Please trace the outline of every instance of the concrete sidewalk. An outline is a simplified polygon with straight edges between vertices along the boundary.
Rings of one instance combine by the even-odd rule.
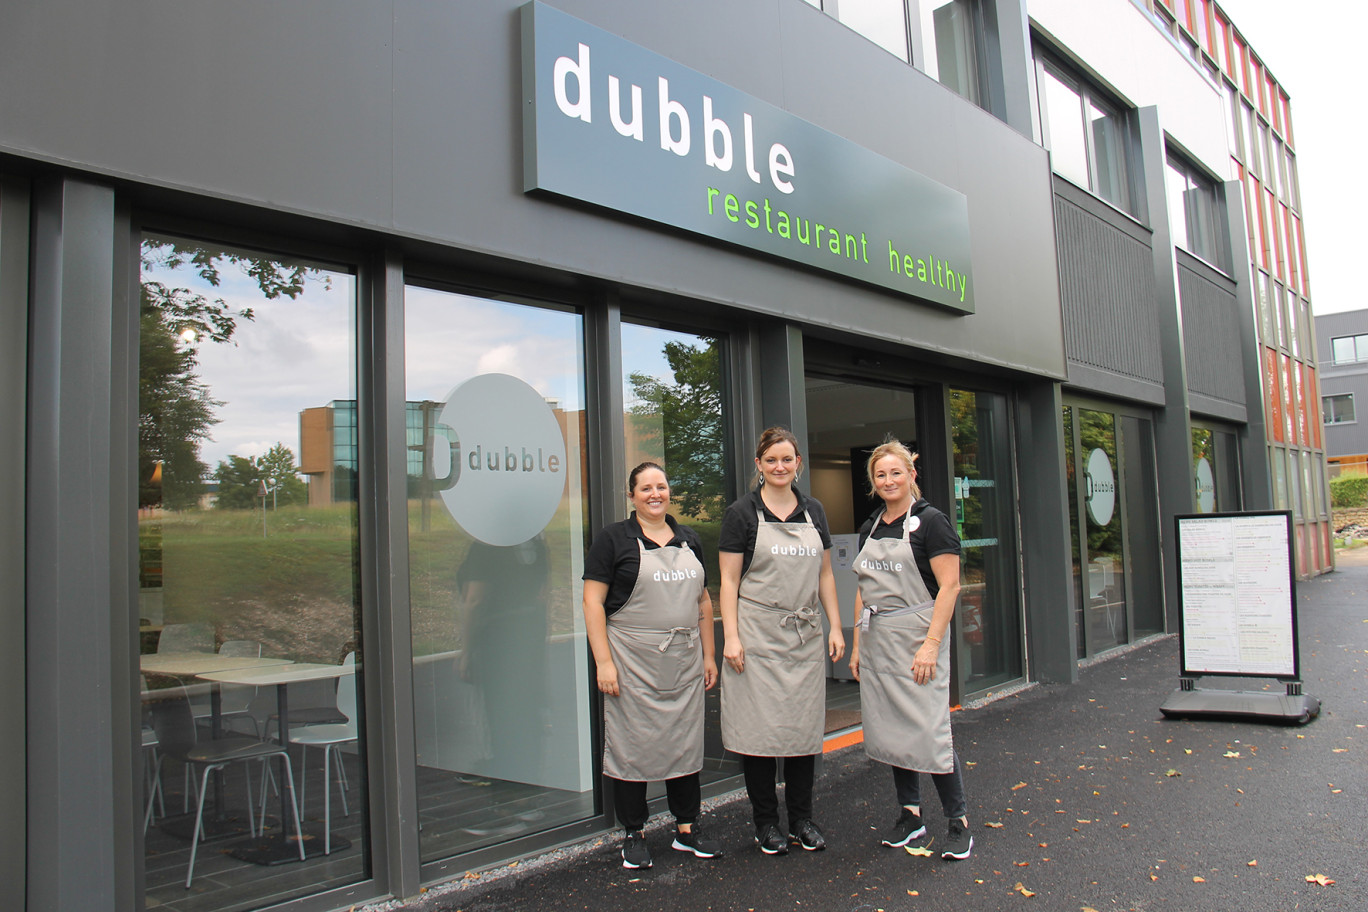
[[[1325,910],[1368,909],[1368,797],[1368,549],[1342,555],[1337,572],[1297,586],[1304,691],[1322,699],[1321,715],[1307,725],[1290,727],[1225,720],[1180,721],[1163,719],[1158,707],[1179,682],[1177,637],[1165,637],[1084,669],[1073,686],[1039,686],[953,717],[956,743],[964,762],[974,854],[962,863],[915,857],[879,846],[878,837],[896,816],[890,774],[854,745],[829,754],[817,791],[816,816],[829,840],[824,852],[764,856],[753,846],[748,805],[740,792],[713,803],[702,824],[724,844],[725,857],[704,861],[671,850],[667,821],[658,816],[646,834],[656,862],[652,870],[628,872],[619,865],[619,833],[434,888],[419,899],[369,907],[410,912],[549,910],[943,910],[987,907],[1062,910]],[[923,792],[925,819],[939,842],[945,834],[938,803],[928,782]],[[1206,681],[1201,685],[1263,690],[1265,681]]]

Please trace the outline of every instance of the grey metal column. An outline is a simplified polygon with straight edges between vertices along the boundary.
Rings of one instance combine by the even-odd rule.
[[[1237,281],[1236,296],[1240,318],[1240,347],[1244,357],[1244,383],[1247,420],[1238,433],[1241,460],[1242,504],[1246,510],[1270,510],[1273,505],[1267,438],[1265,393],[1262,380],[1263,364],[1262,348],[1259,341],[1255,303],[1257,291],[1252,285],[1242,185],[1238,180],[1223,184],[1226,221],[1223,227],[1227,237],[1232,273]]]
[[[1025,0],[989,0],[983,6],[989,49],[996,45],[998,54],[987,53],[984,77],[989,84],[991,112],[1028,139],[1033,138],[1031,85],[1034,77],[1034,65],[1030,42],[1028,17]]]
[[[591,485],[589,495],[591,533],[597,533],[605,525],[626,518],[625,481],[627,472],[624,434],[620,423],[625,409],[622,381],[621,309],[616,290],[606,290],[592,303],[585,316],[587,369],[586,400],[590,405],[586,418],[589,465],[594,468],[590,478],[607,479],[607,484]]]
[[[771,324],[760,328],[759,335],[760,413],[762,428],[778,425],[788,427],[803,445],[806,454],[808,433],[804,376],[805,366],[801,328],[790,324]],[[745,461],[748,467],[752,465],[754,439],[738,447],[747,457]]]
[[[139,903],[130,858],[132,774],[132,688],[127,678],[132,626],[128,571],[128,534],[135,477],[128,459],[127,432],[136,427],[136,402],[127,402],[128,365],[114,365],[114,350],[127,357],[126,326],[114,312],[128,301],[116,300],[115,283],[128,269],[114,260],[119,242],[113,189],[78,180],[53,177],[34,186],[33,216],[27,459],[26,592],[28,807],[27,910],[134,909]]]
[[[0,579],[7,580],[10,597],[0,600],[0,623],[6,631],[24,630],[24,601],[18,594],[24,592],[25,529],[25,422],[28,321],[28,253],[29,203],[26,185],[0,176],[0,426],[7,430],[0,438]],[[0,883],[12,885],[11,895],[18,894],[24,881],[26,857],[26,749],[23,737],[8,737],[0,745],[0,819],[7,822],[0,830]],[[11,734],[25,731],[25,642],[21,636],[0,637],[0,727]]]
[[[1163,568],[1166,628],[1173,632],[1179,624],[1174,517],[1193,510],[1194,483],[1189,402],[1181,309],[1172,238],[1166,215],[1166,146],[1156,107],[1145,107],[1137,111],[1140,136],[1140,164],[1153,237],[1152,246],[1156,296],[1154,304],[1158,318],[1166,402],[1164,408],[1155,411],[1156,462],[1159,484],[1159,510]]]
[[[1072,610],[1077,595],[1073,591],[1069,512],[1060,384],[1049,381],[1024,384],[1017,397],[1016,433],[1018,446],[1016,456],[1023,581],[1030,679],[1045,683],[1071,683],[1077,680],[1077,629]]]
[[[358,419],[360,479],[359,501],[361,530],[374,529],[374,537],[361,535],[363,577],[364,691],[366,746],[371,783],[370,802],[375,876],[380,887],[399,897],[413,897],[420,893],[418,820],[410,594],[408,568],[408,520],[404,338],[404,282],[402,257],[392,251],[381,254],[361,277]]]

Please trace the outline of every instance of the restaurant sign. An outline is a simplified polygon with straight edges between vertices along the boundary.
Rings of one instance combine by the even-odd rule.
[[[967,202],[963,194],[778,108],[543,4],[535,1],[522,8],[525,191],[542,191],[608,208],[887,289],[963,313],[975,312]]]

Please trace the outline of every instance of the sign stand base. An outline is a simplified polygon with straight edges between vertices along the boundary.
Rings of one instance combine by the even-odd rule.
[[[1289,724],[1305,724],[1318,715],[1321,707],[1320,699],[1300,692],[1300,683],[1289,684],[1285,694],[1222,690],[1205,690],[1194,687],[1191,681],[1185,679],[1181,688],[1173,692],[1159,708],[1166,718],[1224,717]]]

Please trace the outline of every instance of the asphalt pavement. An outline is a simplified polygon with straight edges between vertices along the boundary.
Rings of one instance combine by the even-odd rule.
[[[980,908],[1032,910],[1198,910],[1360,912],[1368,905],[1368,614],[1368,553],[1341,551],[1336,572],[1297,585],[1303,689],[1323,703],[1319,716],[1303,726],[1218,719],[1167,720],[1158,708],[1179,684],[1178,639],[1166,636],[1087,667],[1075,685],[1038,686],[953,716],[954,738],[964,764],[973,854],[964,862],[914,856],[878,843],[898,813],[887,768],[867,760],[860,744],[829,753],[817,784],[815,816],[829,840],[826,851],[763,856],[754,845],[747,804],[741,791],[708,803],[702,825],[723,844],[725,856],[707,861],[671,850],[668,814],[654,817],[646,835],[656,862],[650,871],[621,868],[617,833],[435,887],[420,898],[376,905],[371,909],[411,912],[516,912],[520,910],[819,910],[823,912],[902,912]],[[924,782],[922,814],[938,843],[944,839],[944,820],[930,782]],[[1207,678],[1199,686],[1283,692],[1280,682]]]

